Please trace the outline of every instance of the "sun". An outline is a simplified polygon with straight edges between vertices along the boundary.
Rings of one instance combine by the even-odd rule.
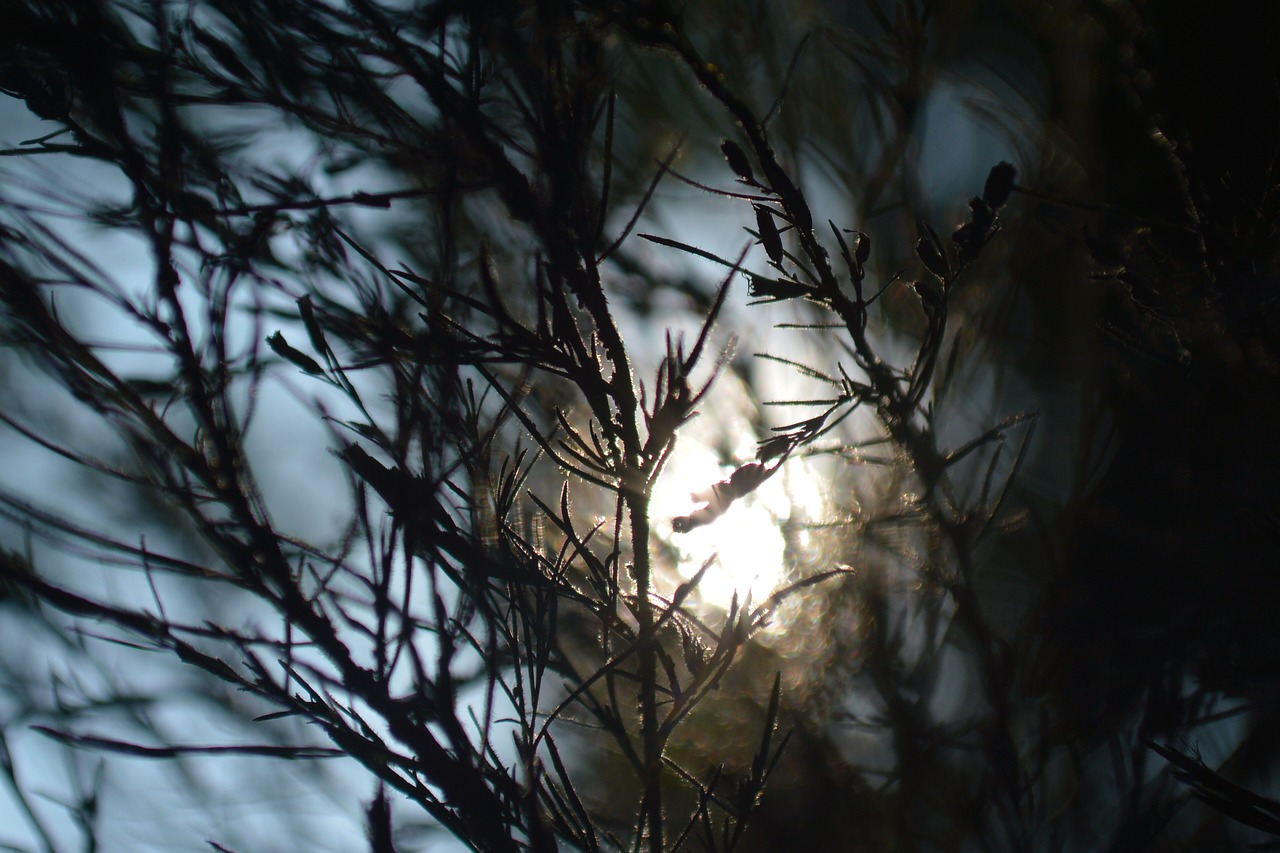
[[[668,544],[676,556],[676,570],[682,580],[692,577],[709,559],[716,559],[699,584],[698,597],[705,604],[721,608],[728,607],[736,593],[740,603],[749,595],[757,603],[784,584],[787,578],[787,544],[780,525],[797,511],[809,516],[821,496],[801,459],[786,462],[783,469],[750,494],[734,502],[724,514],[711,523],[686,532],[675,532],[672,522],[703,506],[691,496],[728,477],[734,468],[723,465],[716,452],[698,436],[681,436],[654,488],[651,511],[654,532]]]

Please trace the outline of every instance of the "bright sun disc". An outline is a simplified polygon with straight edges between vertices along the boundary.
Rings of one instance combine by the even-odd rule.
[[[717,561],[702,578],[697,594],[704,603],[727,608],[735,593],[741,602],[750,590],[753,601],[759,602],[784,582],[786,545],[778,523],[792,513],[792,496],[788,496],[786,468],[760,486],[754,493],[734,502],[725,514],[712,523],[685,533],[674,533],[671,519],[686,515],[700,506],[690,495],[726,478],[733,470],[720,465],[715,453],[701,441],[681,439],[654,489],[652,507],[655,532],[670,545],[677,556],[677,571],[684,580],[692,577],[707,560],[715,556]]]

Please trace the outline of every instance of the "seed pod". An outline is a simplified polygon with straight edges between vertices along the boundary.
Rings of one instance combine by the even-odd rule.
[[[917,242],[915,249],[917,255],[928,270],[939,278],[946,278],[949,272],[948,265],[938,248],[928,237],[921,236]]]
[[[774,223],[772,214],[764,205],[754,205],[758,229],[762,243],[770,259],[775,263],[781,263],[783,259],[783,248],[780,235]]]
[[[793,435],[777,435],[758,442],[757,459],[762,463],[771,461],[790,451],[797,441]]]
[[[690,497],[694,501],[707,504],[699,511],[710,513],[712,518],[716,518],[724,513],[739,495],[735,493],[730,480],[724,480],[713,484],[705,489],[691,493]]]
[[[968,202],[971,212],[969,221],[958,226],[952,234],[952,239],[959,251],[959,257],[962,262],[971,262],[978,257],[981,250],[991,239],[999,229],[996,223],[996,211],[980,197],[974,196]]]
[[[672,528],[674,533],[685,533],[707,525],[718,519],[721,513],[717,513],[710,507],[704,507],[694,511],[687,516],[672,518]]]
[[[732,170],[746,183],[755,183],[754,174],[749,160],[743,150],[731,140],[723,139],[720,147]]]
[[[312,346],[318,353],[325,353],[328,347],[324,332],[315,315],[312,301],[310,295],[305,295],[297,300],[299,311]]]
[[[803,231],[811,231],[813,227],[812,214],[804,198],[799,196],[790,201],[787,209],[795,226]]]
[[[405,474],[398,467],[387,468],[371,456],[357,444],[351,443],[339,455],[353,470],[358,476],[378,493],[393,511],[403,509],[410,491]]]
[[[871,246],[871,242],[869,236],[862,232],[858,232],[856,236],[854,255],[859,265],[865,264],[869,257]]]
[[[945,299],[942,288],[934,281],[913,281],[910,286],[920,300],[927,316],[932,318],[941,314],[945,308]]]
[[[970,199],[968,203],[971,210],[971,221],[980,230],[985,231],[993,226],[995,222],[995,210],[981,198],[975,196]]]
[[[771,279],[760,276],[750,275],[748,293],[751,298],[771,299],[776,301],[804,297],[812,293],[812,288],[799,282],[783,279]]]
[[[272,350],[310,375],[322,375],[325,371],[315,360],[288,344],[281,332],[277,332],[265,339]]]
[[[995,210],[1004,206],[1010,197],[1017,174],[1016,168],[1010,163],[1003,161],[991,169],[985,184],[982,199]]]
[[[966,222],[957,227],[952,234],[952,239],[959,249],[959,257],[962,262],[968,262],[976,259],[981,248],[985,242],[984,233],[972,222]]]
[[[734,499],[740,498],[754,491],[773,473],[758,462],[751,462],[743,465],[735,470],[729,478],[731,493]]]

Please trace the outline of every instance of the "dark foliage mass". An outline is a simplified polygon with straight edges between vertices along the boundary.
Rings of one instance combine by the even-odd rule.
[[[1280,329],[1280,89],[1275,68],[1280,8],[1271,4],[978,0],[757,3],[594,0],[424,2],[287,0],[6,2],[0,58],[0,325],[3,340],[0,610],[26,645],[0,655],[0,769],[15,830],[0,824],[0,843],[16,849],[300,849],[361,842],[379,853],[458,842],[474,850],[1184,850],[1280,844],[1275,768],[1280,707],[1280,503]],[[142,757],[169,768],[196,813],[223,779],[280,791],[304,781],[329,796],[354,833],[341,842],[282,794],[247,820],[160,821],[144,839],[130,817],[163,810],[133,778]],[[690,470],[691,446],[716,462],[681,509],[664,504],[664,484]],[[720,556],[690,556],[705,538]]]

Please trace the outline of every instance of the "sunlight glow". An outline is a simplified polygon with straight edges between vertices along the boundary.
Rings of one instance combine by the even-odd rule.
[[[710,524],[681,534],[672,530],[672,519],[687,515],[699,506],[690,495],[728,477],[734,468],[724,465],[709,445],[691,436],[682,436],[655,488],[652,502],[654,530],[676,554],[676,568],[681,580],[691,578],[713,554],[718,559],[701,581],[697,596],[705,603],[719,608],[728,607],[735,591],[741,602],[750,590],[752,600],[758,603],[783,584],[787,576],[786,544],[780,524],[794,514],[813,518],[823,504],[816,479],[810,477],[803,460],[789,460],[777,474],[751,494],[734,502],[724,515]]]

